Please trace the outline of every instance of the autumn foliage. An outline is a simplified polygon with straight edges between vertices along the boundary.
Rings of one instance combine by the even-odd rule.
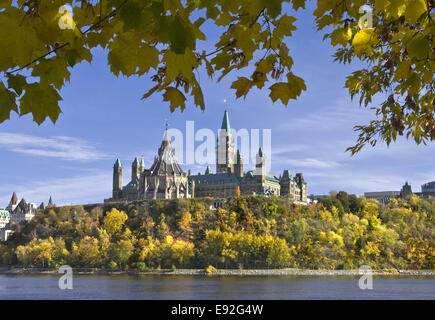
[[[56,268],[64,263],[79,268],[102,268],[110,270],[122,270],[133,268],[142,271],[154,269],[194,268],[203,270],[207,267],[240,269],[293,267],[316,269],[355,269],[364,264],[379,269],[434,269],[435,203],[433,199],[428,201],[412,196],[405,199],[391,199],[387,205],[343,192],[321,198],[317,204],[307,205],[293,205],[280,197],[242,196],[227,199],[223,208],[210,209],[210,199],[201,199],[162,201],[137,201],[127,204],[111,205],[101,208],[95,205],[58,207],[51,207],[37,213],[31,221],[22,225],[8,242],[0,245],[0,263],[5,266],[14,266]]]

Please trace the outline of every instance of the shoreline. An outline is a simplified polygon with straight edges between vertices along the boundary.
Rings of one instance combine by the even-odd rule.
[[[201,269],[160,270],[140,271],[135,270],[117,271],[85,269],[73,269],[73,274],[92,275],[176,275],[227,276],[315,276],[359,276],[364,274],[358,270],[322,270],[300,269],[254,269],[250,270],[228,269],[218,269],[217,271],[208,273]],[[0,275],[4,274],[11,275],[35,274],[44,275],[59,274],[58,269],[23,268],[0,268]],[[396,276],[435,276],[435,270],[396,270],[373,270],[373,275]]]

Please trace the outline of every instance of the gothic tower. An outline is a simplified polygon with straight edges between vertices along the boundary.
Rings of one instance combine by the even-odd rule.
[[[117,159],[114,165],[113,170],[113,198],[116,199],[121,197],[122,189],[122,167],[121,163],[119,159]]]
[[[307,200],[307,184],[304,180],[303,175],[302,173],[296,173],[295,179],[300,188],[300,198],[296,200],[298,200],[304,202],[308,201]]]
[[[238,178],[242,178],[244,174],[243,171],[243,159],[241,155],[239,150],[237,150],[236,164],[235,169],[235,173]]]
[[[132,168],[131,181],[133,181],[140,178],[140,166],[138,158],[136,157],[133,162],[132,164]]]
[[[256,156],[256,166],[255,175],[257,176],[257,180],[264,182],[266,173],[266,166],[265,157],[261,148],[261,146]]]
[[[280,194],[281,196],[290,198],[291,200],[295,200],[294,197],[294,182],[292,178],[292,176],[289,170],[284,170],[284,171],[280,179]]]
[[[221,128],[219,131],[217,142],[216,163],[216,173],[228,173],[226,172],[234,173],[234,142],[231,131],[227,110],[225,110]]]
[[[14,211],[18,204],[18,198],[15,192],[13,192],[10,202],[6,209],[10,211]]]
[[[139,169],[139,175],[145,170],[144,159],[144,158],[142,155]]]

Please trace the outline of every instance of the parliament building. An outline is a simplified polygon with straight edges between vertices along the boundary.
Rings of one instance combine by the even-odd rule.
[[[244,172],[243,159],[239,151],[235,149],[227,111],[225,111],[217,142],[216,155],[216,173],[213,173],[209,165],[203,174],[192,175],[184,172],[178,163],[166,129],[165,134],[153,163],[149,169],[144,168],[144,159],[135,158],[131,167],[131,179],[129,183],[122,186],[123,166],[118,158],[115,163],[113,169],[113,186],[112,197],[104,202],[121,202],[150,199],[170,199],[204,197],[222,198],[235,196],[239,189],[240,195],[263,195],[270,196],[274,195],[288,198],[295,203],[307,203],[307,184],[304,180],[302,173],[297,173],[293,177],[289,170],[284,170],[280,177],[267,173],[265,155],[260,147],[257,153],[255,170]]]

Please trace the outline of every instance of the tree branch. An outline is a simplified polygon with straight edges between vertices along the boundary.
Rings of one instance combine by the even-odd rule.
[[[119,9],[128,2],[128,0],[124,0],[121,4],[110,13],[104,17],[102,19],[101,14],[101,4],[103,0],[101,0],[100,5],[100,19],[96,23],[91,25],[88,29],[82,32],[80,28],[78,28],[82,35],[84,35],[90,31],[100,26],[102,24],[101,23],[114,16]],[[8,75],[10,75],[16,72],[18,72],[26,68],[42,59],[51,54],[56,52],[56,51],[69,45],[70,44],[68,41],[67,43],[57,46],[52,50],[28,63],[22,67],[16,69],[5,73]]]

